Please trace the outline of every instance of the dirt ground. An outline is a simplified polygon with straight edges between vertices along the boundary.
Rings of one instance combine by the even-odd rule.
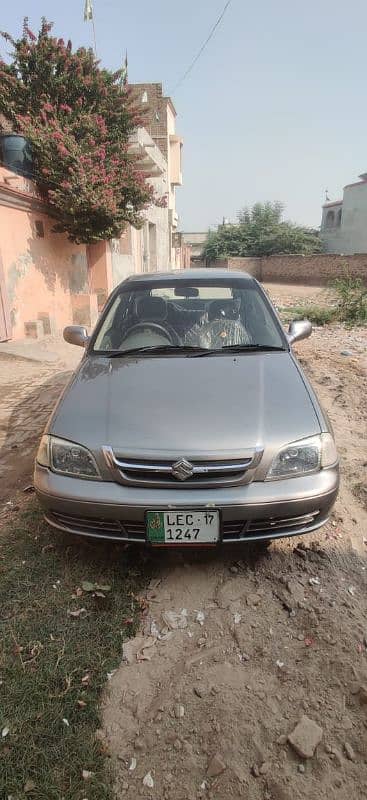
[[[42,349],[29,343],[22,348],[27,357],[23,357],[9,352],[0,343],[0,515],[5,511],[14,509],[14,495],[30,484],[32,477],[34,457],[43,429],[55,403],[81,356],[80,349],[71,347],[62,342],[52,342],[48,345],[55,350],[53,361],[47,360],[47,351],[45,350],[46,359],[42,361]],[[32,353],[37,357],[32,359]]]
[[[358,800],[367,798],[367,594],[366,589],[367,497],[367,393],[366,332],[333,326],[315,330],[312,338],[297,345],[298,355],[334,425],[341,460],[342,480],[340,495],[330,524],[313,535],[274,543],[268,552],[252,546],[199,554],[158,552],[152,555],[156,578],[148,589],[140,634],[124,646],[124,660],[108,684],[104,705],[104,730],[97,733],[106,743],[116,781],[116,797],[132,800],[137,797],[176,800],[245,798],[249,800]],[[35,363],[0,353],[0,450],[1,472],[0,515],[16,513],[18,493],[31,481],[33,456],[49,412],[70,373],[71,364],[61,360],[53,364]],[[277,306],[327,302],[326,292],[317,287],[267,286]],[[303,718],[298,753],[286,739],[304,715],[316,724],[309,731]]]
[[[335,430],[342,466],[342,487],[332,519],[324,529],[306,537],[275,542],[268,551],[243,546],[219,553],[152,553],[157,577],[148,590],[140,635],[124,647],[124,660],[109,684],[104,706],[105,737],[116,776],[116,797],[180,800],[245,798],[251,800],[322,800],[327,798],[359,800],[367,797],[367,623],[366,562],[367,526],[366,497],[367,436],[366,409],[367,388],[366,333],[335,327],[315,330],[312,339],[298,344],[298,355],[332,421]],[[320,302],[320,290],[308,292],[294,287],[269,287],[278,306],[291,305],[316,297]],[[287,740],[288,736],[302,719],[298,752]],[[311,740],[304,715],[313,722]]]

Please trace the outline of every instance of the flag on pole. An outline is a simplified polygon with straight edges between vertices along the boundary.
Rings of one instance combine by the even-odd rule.
[[[93,19],[93,4],[92,0],[85,0],[84,13],[84,21],[94,20]]]

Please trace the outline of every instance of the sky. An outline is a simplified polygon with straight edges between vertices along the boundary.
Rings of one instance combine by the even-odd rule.
[[[130,82],[162,82],[165,93],[172,96],[177,112],[177,133],[183,137],[183,186],[176,192],[181,231],[204,231],[217,225],[224,217],[234,221],[238,210],[259,201],[282,201],[286,217],[300,224],[318,226],[326,188],[332,201],[342,196],[343,186],[367,171],[366,35],[367,27],[367,0],[264,0],[232,0],[220,26],[187,79],[174,91],[175,87],[196,54],[222,10],[226,0],[138,0],[93,0],[98,54],[103,65],[112,69],[120,67],[127,47]],[[72,40],[74,46],[92,45],[91,24],[83,21],[84,0],[18,0],[14,3],[4,3],[1,12],[1,28],[15,35],[20,34],[24,15],[28,15],[32,29],[37,31],[42,14],[55,23],[54,34]],[[0,55],[5,56],[6,48],[1,43]]]

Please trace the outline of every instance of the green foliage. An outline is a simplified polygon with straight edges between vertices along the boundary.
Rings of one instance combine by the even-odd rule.
[[[71,241],[88,243],[120,236],[127,221],[137,227],[142,223],[141,211],[152,202],[163,205],[165,201],[154,199],[152,189],[139,167],[139,161],[129,153],[128,138],[139,123],[129,89],[122,79],[121,71],[114,73],[100,68],[91,50],[80,48],[73,53],[71,41],[65,45],[64,40],[50,36],[52,26],[44,18],[37,38],[29,29],[26,20],[22,38],[15,40],[7,33],[2,33],[3,38],[13,47],[10,64],[0,59],[0,79],[1,83],[0,112],[11,122],[13,130],[22,134],[30,141],[35,163],[35,179],[56,217],[55,230],[67,232]]]
[[[282,219],[284,209],[282,204],[268,202],[264,204],[258,203],[250,209],[245,208],[238,213],[238,224],[224,225],[219,227],[217,231],[209,234],[204,248],[203,257],[210,261],[216,258],[229,257],[264,256],[278,254],[309,254],[322,251],[322,245],[317,232],[311,229],[298,226]]]
[[[346,266],[345,274],[341,278],[335,279],[332,283],[332,287],[336,293],[337,297],[337,316],[339,320],[349,325],[367,325],[367,289],[360,278],[355,278],[350,275]]]
[[[306,319],[318,326],[323,326],[330,323],[336,319],[336,308],[330,307],[326,307],[315,305],[305,305],[301,306],[287,307],[280,309],[280,315],[283,321],[287,323],[293,320],[302,320]]]

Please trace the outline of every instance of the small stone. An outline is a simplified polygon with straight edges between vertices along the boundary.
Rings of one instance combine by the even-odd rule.
[[[288,580],[286,585],[288,591],[297,603],[299,602],[302,603],[305,594],[303,585],[299,581],[290,579]]]
[[[340,354],[346,357],[349,357],[353,355],[352,351],[348,350],[342,350],[344,351],[340,351]]]
[[[181,704],[176,704],[174,709],[174,713],[176,718],[179,719],[183,718],[185,714],[185,710],[183,705]]]
[[[251,774],[254,776],[252,777],[258,778],[260,774],[260,772],[258,767],[256,764],[251,767]]]
[[[334,747],[332,747],[332,756],[338,765],[338,766],[342,767],[343,763],[343,759],[342,754],[338,748]]]
[[[145,749],[145,745],[143,740],[138,738],[137,740],[136,738],[134,745],[135,749],[139,751],[143,751]]]
[[[182,749],[182,744],[180,740],[178,739],[177,738],[174,742],[174,747],[177,751]]]
[[[288,741],[301,758],[310,758],[313,756],[317,746],[322,741],[323,732],[322,728],[316,723],[305,715],[303,715],[293,731],[288,736]]]
[[[303,549],[299,547],[296,547],[293,552],[301,558],[301,559],[306,560],[307,560],[307,552]]]
[[[200,698],[202,698],[206,695],[208,690],[203,686],[195,686],[193,690],[195,695]]]
[[[283,734],[278,737],[277,742],[280,745],[284,745],[286,744],[288,739],[287,735]]]
[[[247,605],[252,605],[257,606],[261,601],[261,596],[255,593],[250,593],[247,597],[246,599]]]
[[[270,762],[262,762],[264,763],[260,766],[259,771],[260,775],[267,775],[271,768],[271,766]]]
[[[352,747],[348,742],[344,743],[344,747],[347,757],[350,761],[354,762],[356,761],[356,757],[354,751]]]
[[[177,735],[173,730],[166,735],[165,740],[167,744],[174,744],[177,738]]]
[[[216,753],[209,762],[207,769],[207,774],[209,778],[218,776],[224,772],[226,768],[226,765],[223,760],[220,754]]]
[[[306,773],[305,772],[305,766],[303,764],[299,764],[298,767],[298,772],[302,774]]]
[[[239,571],[238,567],[236,565],[232,565],[230,568],[230,572],[234,574],[237,574]]]
[[[205,637],[200,637],[197,641],[197,645],[198,647],[202,647],[205,646],[207,642]]]
[[[328,745],[330,744],[325,744],[325,748],[324,748],[326,753],[331,754],[332,752],[332,746]]]
[[[367,704],[367,686],[365,685],[363,685],[359,687],[359,691],[358,694],[360,702],[364,705]]]

